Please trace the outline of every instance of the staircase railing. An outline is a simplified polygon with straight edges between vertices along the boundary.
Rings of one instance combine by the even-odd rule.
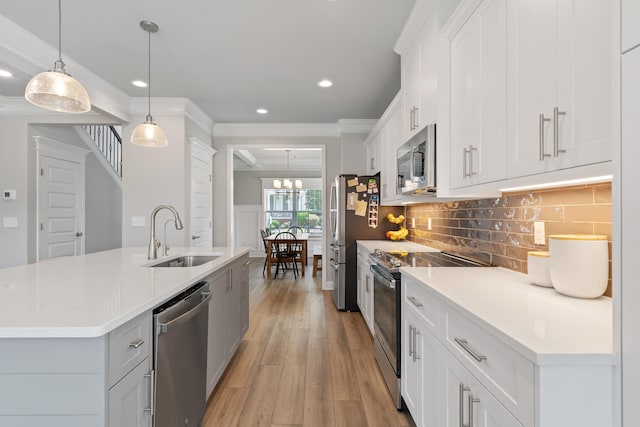
[[[96,125],[91,124],[87,125],[83,125],[83,127],[115,171],[118,176],[122,177],[122,139],[120,135],[121,130],[121,126],[115,125]]]

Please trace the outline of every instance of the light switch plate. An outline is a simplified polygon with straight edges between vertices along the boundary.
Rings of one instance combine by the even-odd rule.
[[[17,228],[18,226],[18,218],[16,217],[4,217],[3,220],[3,227],[6,228]]]
[[[146,218],[143,216],[133,216],[131,219],[131,226],[134,227],[144,227],[146,222]]]
[[[545,245],[545,229],[544,222],[542,221],[535,221],[534,224],[534,243],[538,245]]]

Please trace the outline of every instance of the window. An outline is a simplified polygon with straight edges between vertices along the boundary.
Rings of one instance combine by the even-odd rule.
[[[275,232],[287,229],[292,226],[297,226],[312,234],[321,234],[323,226],[322,219],[322,200],[321,179],[306,178],[302,180],[304,188],[297,190],[288,190],[269,188],[273,178],[263,179],[264,187],[264,200],[265,227]]]

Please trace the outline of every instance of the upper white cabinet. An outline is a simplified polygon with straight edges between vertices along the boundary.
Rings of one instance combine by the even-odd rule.
[[[450,130],[451,150],[450,155],[451,187],[456,188],[504,179],[506,175],[507,132],[506,123],[507,90],[506,79],[507,49],[506,0],[485,0],[465,19],[461,20],[462,25],[452,31],[450,45],[450,62],[451,66],[450,85]]]
[[[368,143],[366,146],[367,166],[367,175],[374,175],[380,172],[380,165],[382,161],[382,135],[379,131]]]
[[[392,103],[389,107],[390,115],[381,132],[383,136],[383,160],[381,170],[381,205],[391,205],[398,204],[402,199],[402,194],[398,193],[397,180],[397,151],[402,141],[401,130],[402,108],[398,99],[398,102]]]
[[[402,58],[402,89],[403,99],[401,131],[403,143],[425,126],[436,121],[437,99],[437,87],[438,29],[435,9],[431,9],[427,19],[416,39],[411,43],[406,52],[401,52]]]
[[[569,168],[611,160],[612,114],[612,6],[610,2],[600,1],[545,0],[541,1],[513,0],[508,3],[508,119],[508,174],[510,178]]]
[[[640,3],[636,0],[621,0],[621,8],[620,12],[621,24],[621,51],[625,52],[639,45],[640,45],[640,25],[638,25],[640,14]]]

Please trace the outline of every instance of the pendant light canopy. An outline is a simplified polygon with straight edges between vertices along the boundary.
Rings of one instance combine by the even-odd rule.
[[[29,102],[37,106],[47,109],[60,112],[75,113],[87,112],[91,110],[91,104],[87,92],[81,84],[66,72],[64,63],[61,56],[61,29],[62,23],[61,0],[58,0],[59,23],[58,30],[58,59],[54,64],[54,68],[50,71],[41,73],[33,77],[26,86],[25,93],[25,99]]]
[[[140,26],[144,31],[148,32],[148,103],[148,113],[145,122],[137,126],[133,131],[131,137],[132,144],[148,147],[164,147],[168,145],[167,139],[164,131],[154,122],[150,112],[151,84],[151,33],[156,33],[159,28],[157,24],[149,21],[141,21]]]

